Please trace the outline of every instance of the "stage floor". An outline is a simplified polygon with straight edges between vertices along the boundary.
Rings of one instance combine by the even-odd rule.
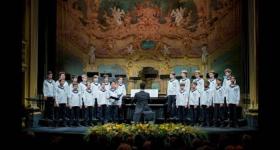
[[[83,127],[39,127],[27,129],[37,133],[50,133],[67,134],[86,134],[87,130],[90,127],[85,127],[81,126]],[[259,131],[255,128],[245,127],[235,128],[231,128],[223,127],[225,128],[217,127],[197,127],[200,129],[203,131],[204,131],[209,134],[214,134],[231,133],[237,133],[250,132],[254,132]]]

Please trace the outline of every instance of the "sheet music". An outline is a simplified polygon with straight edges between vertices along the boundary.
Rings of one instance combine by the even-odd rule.
[[[150,97],[158,97],[158,89],[145,89],[144,91],[150,94]],[[139,89],[131,89],[131,97],[134,97],[135,93],[139,92],[141,90]]]

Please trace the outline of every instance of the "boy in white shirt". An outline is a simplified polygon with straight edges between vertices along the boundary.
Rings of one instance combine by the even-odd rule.
[[[107,83],[103,82],[101,84],[100,92],[99,90],[98,97],[98,116],[102,123],[106,123],[108,119],[108,111],[107,106],[109,102],[109,90],[106,89],[106,84]]]
[[[213,92],[209,87],[209,83],[210,85],[209,81],[205,81],[204,84],[204,90],[201,95],[200,104],[201,108],[201,112],[200,115],[201,113],[202,122],[201,126],[205,126],[210,123],[208,109],[211,105],[213,100]]]
[[[81,92],[82,92],[86,90],[88,81],[87,80],[88,78],[86,74],[83,74],[82,77],[82,82],[79,83],[79,85]]]
[[[227,93],[228,97],[227,102],[229,110],[229,118],[230,122],[229,126],[232,127],[236,127],[237,125],[237,115],[236,108],[239,104],[240,100],[240,87],[236,84],[236,80],[234,76],[231,76],[231,83],[229,87],[228,89],[227,87]]]
[[[93,92],[94,96],[94,106],[95,106],[99,105],[97,103],[98,93],[100,89],[100,84],[98,79],[99,77],[98,75],[94,75],[93,78],[93,82],[91,84],[91,88]],[[93,114],[93,116],[96,120],[97,116],[97,107],[94,107]]]
[[[45,111],[44,115],[45,119],[48,119],[53,120],[54,114],[54,103],[55,89],[56,85],[54,80],[52,79],[53,77],[53,73],[50,71],[48,71],[47,75],[47,79],[44,80],[43,85],[43,92],[45,103]]]
[[[223,118],[223,108],[220,107],[223,106],[225,97],[225,89],[222,85],[222,80],[218,78],[216,81],[217,82],[217,86],[215,90],[214,91],[214,97],[213,101],[214,105],[214,120],[215,126],[219,126]]]
[[[232,70],[228,68],[224,70],[225,75],[224,78],[223,82],[223,86],[225,89],[228,88],[231,83],[230,79],[232,75]]]
[[[123,77],[119,77],[117,84],[117,88],[119,92],[119,97],[120,97],[118,102],[119,110],[119,119],[122,120],[124,119],[124,112],[122,108],[122,102],[123,96],[126,96],[126,89],[125,85],[123,81]]]
[[[92,118],[93,113],[94,101],[94,95],[92,90],[91,89],[91,83],[89,82],[87,82],[87,88],[83,91],[82,95],[83,103],[84,101],[85,113],[85,123],[86,127],[88,125],[92,125],[92,121],[93,117]]]
[[[81,101],[82,96],[80,91],[78,89],[78,85],[79,84],[75,83],[74,82],[72,91],[70,91],[69,98],[69,106],[71,110],[71,117],[72,123],[73,125],[80,126],[79,119],[80,112],[80,108],[82,108],[82,99]]]
[[[182,77],[179,82],[180,84],[183,83],[185,84],[184,90],[185,88],[186,93],[189,93],[190,89],[190,80],[187,76],[188,74],[187,70],[182,70],[181,73],[181,77]]]
[[[111,84],[111,89],[109,91],[109,101],[110,107],[109,105],[110,109],[110,120],[114,122],[118,122],[119,120],[119,108],[120,106],[118,102],[120,99],[121,94],[119,90],[117,88],[117,84],[114,80]]]
[[[188,104],[188,100],[189,94],[185,89],[185,85],[184,83],[180,83],[180,89],[176,96],[176,105],[178,117],[180,122],[183,123],[184,123],[185,119],[185,116],[187,116],[187,110],[184,109],[187,109]]]
[[[200,92],[196,89],[197,85],[197,83],[196,82],[192,82],[191,87],[191,89],[189,95],[189,111],[191,115],[191,125],[193,125],[197,123],[198,122],[199,110],[199,106]]]
[[[209,88],[213,91],[214,91],[217,85],[216,83],[215,74],[216,74],[215,71],[211,70],[208,74],[209,78],[208,80],[210,84],[209,83]]]
[[[65,126],[66,126],[66,109],[68,102],[67,103],[68,93],[69,91],[63,86],[65,81],[66,80],[59,80],[59,82],[60,84],[56,87],[55,92],[55,106],[58,107],[58,115],[56,115],[57,117],[56,119],[59,123],[59,119],[62,119],[62,125]]]
[[[111,87],[109,80],[109,77],[106,73],[104,76],[105,89],[108,91]]]
[[[194,74],[195,75],[195,79],[192,81],[197,83],[197,86],[196,88],[201,94],[204,89],[204,81],[201,77],[201,74],[199,70],[196,70]]]
[[[170,75],[170,80],[168,81],[167,90],[167,94],[168,106],[167,110],[171,117],[172,118],[174,118],[176,115],[176,95],[179,91],[180,85],[179,86],[179,82],[175,77],[175,72],[171,72]]]

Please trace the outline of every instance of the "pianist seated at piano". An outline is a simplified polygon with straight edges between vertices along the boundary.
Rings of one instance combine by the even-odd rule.
[[[148,105],[148,104],[150,100],[150,95],[149,93],[144,91],[145,89],[145,83],[141,83],[140,86],[140,91],[136,93],[134,97],[132,102],[135,103],[136,103],[135,109],[133,117],[133,122],[138,123],[140,122],[141,117],[142,113],[144,115],[149,115],[153,114],[152,110],[151,109]],[[144,116],[144,118],[149,118],[149,116]]]

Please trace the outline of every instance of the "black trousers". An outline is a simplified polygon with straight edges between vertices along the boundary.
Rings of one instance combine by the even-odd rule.
[[[209,125],[212,125],[214,116],[214,107],[213,106],[209,106],[208,109],[208,121]]]
[[[78,106],[73,106],[71,109],[71,120],[72,124],[79,124],[79,120],[80,116],[79,118],[80,112],[80,107]]]
[[[97,99],[95,98],[93,110],[93,118],[97,119],[96,118],[98,117],[98,106]]]
[[[63,119],[62,120],[65,125],[66,121],[66,104],[64,103],[60,104],[59,105],[59,119]]]
[[[237,110],[236,112],[237,109],[236,104],[230,104],[228,105],[229,113],[229,118],[231,125],[233,125],[237,124]]]
[[[92,122],[93,114],[93,106],[87,106],[85,109],[85,121],[88,121],[86,122],[90,123]]]
[[[187,116],[187,111],[185,107],[186,106],[178,106],[177,111],[178,117],[180,122],[183,123],[186,119],[185,120],[186,117],[184,116]]]
[[[206,105],[201,105],[200,114],[200,116],[202,123],[207,123],[208,121],[207,117],[208,119],[208,110]]]
[[[215,123],[221,122],[220,121],[220,104],[214,104],[214,119]]]
[[[96,109],[98,109],[98,117],[99,117],[101,121],[107,121],[108,119],[107,105],[102,105]]]
[[[117,105],[111,105],[110,108],[110,120],[114,122],[118,122],[119,120],[119,106]]]
[[[45,102],[45,107],[44,118],[47,119],[53,120],[54,118],[54,102],[55,102],[53,97],[47,97],[46,101]]]
[[[190,112],[191,123],[198,123],[198,119],[200,107],[198,105],[195,109],[194,105],[190,105],[189,114]]]
[[[168,110],[167,108],[168,113],[172,116],[170,117],[175,117],[176,115],[176,95],[169,95],[167,96],[168,102]]]
[[[220,108],[221,121],[224,121],[228,119],[228,108],[226,104],[223,104]]]

